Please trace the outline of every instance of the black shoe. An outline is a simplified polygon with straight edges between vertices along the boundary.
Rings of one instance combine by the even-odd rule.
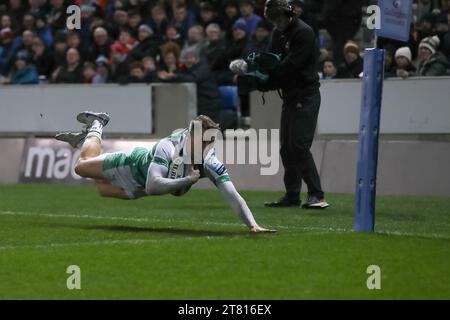
[[[277,201],[273,202],[265,203],[265,207],[276,208],[296,207],[300,207],[301,203],[300,200],[294,200],[290,199],[286,196],[283,197]]]
[[[302,208],[307,209],[324,209],[328,207],[329,207],[329,205],[325,200],[324,198],[320,198],[315,196],[308,196],[308,199],[306,203],[304,204],[303,204]]]

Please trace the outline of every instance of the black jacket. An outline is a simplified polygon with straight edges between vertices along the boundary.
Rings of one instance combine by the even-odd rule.
[[[338,68],[336,78],[343,79],[356,78],[360,78],[359,76],[363,70],[363,65],[364,63],[362,58],[358,57],[355,61],[350,64],[345,63],[345,62],[341,64]]]
[[[317,51],[315,47],[315,35],[313,30],[305,23],[299,19],[293,19],[285,30],[282,32],[276,29],[273,30],[271,43],[269,47],[270,52],[281,55],[281,63],[274,71],[270,73],[268,82],[263,89],[281,89],[284,96],[290,95],[301,96],[312,94],[317,92],[320,86],[319,77],[316,69],[317,59]]]

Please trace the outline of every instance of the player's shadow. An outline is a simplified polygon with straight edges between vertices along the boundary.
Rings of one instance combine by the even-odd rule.
[[[134,233],[158,233],[171,234],[183,236],[198,237],[238,236],[244,235],[244,232],[235,231],[207,230],[201,230],[180,228],[164,227],[140,227],[136,226],[114,225],[91,225],[87,226],[84,226],[84,229],[93,230],[98,230],[115,232]]]
[[[209,230],[204,230],[170,227],[144,227],[140,226],[118,225],[94,225],[90,224],[88,225],[78,224],[46,223],[46,225],[53,227],[78,229],[104,231],[126,233],[144,233],[167,234],[192,237],[228,237],[245,236],[249,233],[242,230],[243,231]]]

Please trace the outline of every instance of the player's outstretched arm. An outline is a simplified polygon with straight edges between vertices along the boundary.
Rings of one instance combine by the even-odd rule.
[[[271,229],[267,229],[259,226],[255,220],[251,211],[245,201],[240,194],[239,194],[231,181],[227,181],[217,185],[217,187],[221,192],[226,201],[229,203],[233,210],[248,227],[252,233],[276,232],[276,230]]]

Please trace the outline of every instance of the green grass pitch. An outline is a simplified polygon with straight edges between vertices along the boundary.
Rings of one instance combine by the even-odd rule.
[[[414,197],[378,197],[376,230],[375,234],[358,234],[353,232],[353,195],[328,194],[327,200],[333,205],[326,211],[307,211],[300,209],[267,209],[263,207],[264,201],[276,199],[280,193],[242,192],[260,225],[277,228],[277,234],[251,235],[227,206],[217,191],[193,191],[182,197],[164,196],[131,201],[99,198],[92,186],[26,185],[0,186],[0,299],[42,298],[47,299],[271,299],[383,299],[390,298],[420,299],[450,299],[450,199]],[[381,269],[381,290],[368,290],[365,283],[370,275],[365,272],[369,265],[378,265]],[[81,290],[68,290],[66,267],[77,264],[81,269]]]

